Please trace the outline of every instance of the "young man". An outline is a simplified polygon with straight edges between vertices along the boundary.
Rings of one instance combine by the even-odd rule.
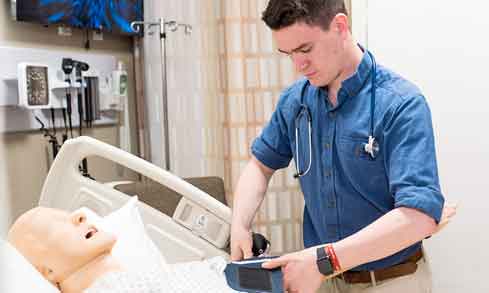
[[[422,241],[435,231],[440,220],[444,203],[439,184],[431,117],[427,102],[418,88],[400,76],[382,66],[376,64],[374,56],[355,42],[349,29],[347,13],[343,0],[270,0],[262,18],[271,29],[279,51],[291,57],[297,71],[305,76],[284,91],[268,124],[252,146],[252,158],[240,178],[235,191],[231,245],[232,259],[251,257],[250,227],[257,210],[264,197],[269,180],[275,170],[287,167],[293,158],[305,200],[304,221],[304,240],[305,250],[283,256],[263,266],[267,268],[283,267],[285,287],[290,292],[316,292],[323,280],[332,278],[340,292],[428,292],[432,286],[428,265],[423,258]]]

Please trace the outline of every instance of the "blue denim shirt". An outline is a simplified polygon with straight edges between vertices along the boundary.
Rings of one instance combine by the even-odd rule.
[[[377,65],[374,135],[381,149],[374,160],[363,151],[363,146],[368,140],[370,129],[371,73],[373,62],[365,52],[362,61],[354,74],[343,82],[338,94],[338,103],[334,108],[328,101],[327,89],[314,87],[305,79],[301,79],[284,91],[270,120],[252,146],[252,153],[262,163],[272,169],[286,168],[295,156],[296,141],[295,130],[299,126],[299,157],[302,171],[307,167],[309,160],[309,151],[307,119],[303,118],[295,126],[295,119],[302,103],[308,107],[312,118],[312,163],[310,171],[299,179],[305,200],[304,221],[304,246],[308,247],[338,241],[355,233],[395,208],[402,207],[414,208],[432,217],[438,223],[440,219],[444,200],[440,190],[430,110],[424,97],[418,88],[400,76],[381,66]],[[420,242],[389,257],[357,267],[353,270],[370,270],[384,268],[401,262],[421,247]]]

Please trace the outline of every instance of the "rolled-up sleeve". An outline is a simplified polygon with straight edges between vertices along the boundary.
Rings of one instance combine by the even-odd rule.
[[[437,223],[440,221],[444,200],[440,190],[437,165],[431,114],[427,103],[423,95],[404,99],[393,108],[390,117],[386,123],[384,130],[385,163],[389,180],[389,188],[395,199],[395,207],[407,207],[419,210],[433,218]]]
[[[287,167],[289,165],[292,155],[288,134],[287,120],[291,120],[288,116],[291,112],[286,103],[287,97],[283,95],[280,99],[276,109],[272,115],[271,119],[262,131],[262,132],[254,141],[251,148],[252,153],[261,163],[270,168],[275,170]]]

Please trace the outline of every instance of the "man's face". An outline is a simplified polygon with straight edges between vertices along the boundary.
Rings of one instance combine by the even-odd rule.
[[[326,86],[339,77],[343,66],[345,41],[344,37],[334,25],[331,25],[330,29],[326,31],[318,26],[312,26],[301,22],[299,22],[284,28],[272,32],[279,51],[289,56],[293,62],[296,70],[307,78],[314,86],[321,87]]]
[[[14,246],[50,280],[58,282],[63,280],[71,274],[75,272],[96,258],[106,253],[110,252],[116,240],[114,236],[98,230],[93,226],[87,223],[85,215],[81,212],[69,213],[59,210],[39,207],[28,212],[19,219],[14,225],[9,235],[9,238]]]

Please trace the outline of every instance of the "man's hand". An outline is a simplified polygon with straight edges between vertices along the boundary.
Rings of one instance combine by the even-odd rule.
[[[243,228],[239,227],[233,227],[231,233],[231,261],[237,261],[253,257],[252,248],[252,236],[251,232]]]
[[[322,282],[325,278],[319,271],[316,262],[317,257],[316,254],[316,248],[312,247],[304,250],[289,254],[284,255],[278,258],[263,263],[262,268],[271,269],[281,267],[282,269],[284,280],[284,290],[291,293],[293,292],[304,293],[315,293],[320,287]]]

